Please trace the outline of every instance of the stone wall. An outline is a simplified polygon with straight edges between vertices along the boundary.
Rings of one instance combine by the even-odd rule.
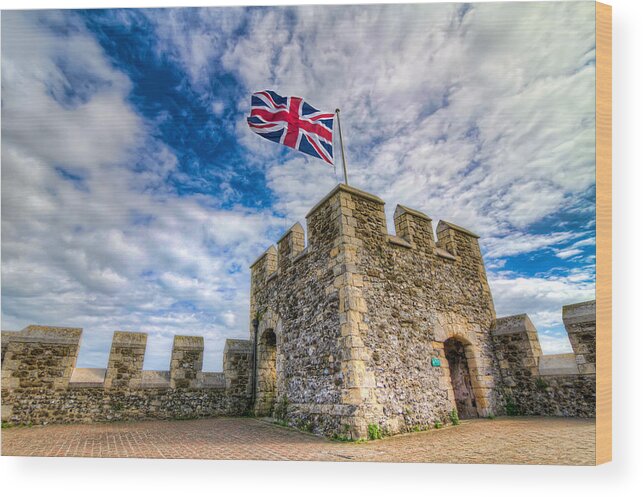
[[[476,234],[442,221],[438,226],[438,241],[434,240],[432,221],[426,214],[399,205],[395,212],[396,236],[388,234],[383,201],[375,196],[340,184],[307,215],[309,245],[305,247],[302,226],[296,225],[285,234],[275,247],[271,247],[252,265],[251,320],[257,319],[258,354],[260,358],[263,333],[276,332],[276,406],[288,422],[328,435],[365,437],[370,424],[376,424],[391,434],[444,422],[456,407],[444,345],[446,340],[460,341],[465,351],[478,416],[502,410],[499,392],[500,373],[494,358],[490,332],[495,314]],[[258,384],[258,398],[262,397],[263,379]],[[272,411],[261,405],[261,415]]]
[[[534,325],[526,314],[501,318],[497,320],[493,333],[496,353],[503,378],[503,396],[507,411],[511,414],[530,415],[545,415],[595,417],[596,390],[595,377],[595,333],[596,329],[595,308],[595,300],[563,307],[563,319],[573,350],[572,354],[543,355]]]
[[[383,203],[358,195],[353,195],[347,206],[348,215],[356,227],[356,265],[362,281],[363,306],[355,310],[363,315],[361,335],[366,350],[365,359],[366,370],[374,372],[375,394],[380,412],[373,411],[372,421],[391,433],[432,426],[437,422],[445,423],[453,410],[457,408],[449,363],[445,354],[445,344],[456,341],[464,351],[464,366],[467,370],[467,389],[472,392],[473,414],[481,417],[500,410],[495,386],[501,379],[493,356],[490,330],[496,317],[476,234],[442,220],[437,227],[438,240],[434,240],[432,220],[425,214],[398,204],[394,216],[396,236],[388,235]],[[439,365],[432,366],[432,359],[438,359]]]
[[[258,320],[257,342],[262,345],[266,334],[274,333],[276,337],[275,384],[265,387],[266,391],[275,388],[275,401],[287,412],[288,420],[293,424],[304,426],[311,424],[321,433],[332,434],[345,424],[350,424],[355,415],[356,404],[347,401],[349,394],[350,358],[343,353],[340,330],[339,295],[343,270],[334,266],[344,257],[341,245],[340,224],[341,213],[339,196],[324,200],[308,217],[309,247],[304,250],[301,225],[296,225],[287,232],[278,243],[277,249],[270,247],[251,267],[252,282],[251,286],[250,321]],[[256,379],[257,397],[260,401],[266,397],[264,389],[266,379],[263,375]],[[275,406],[264,406],[262,402],[254,407],[258,415],[272,414]],[[256,357],[265,356],[264,352],[258,345]],[[254,330],[250,330],[251,337],[254,341]]]
[[[203,359],[203,341],[201,337],[175,336],[169,371],[143,371],[143,364],[147,337],[146,333],[114,332],[107,368],[75,368],[82,329],[30,326],[19,332],[2,332],[2,420],[14,424],[36,424],[144,419],[173,419],[228,415],[244,415],[250,406],[250,380],[251,350],[249,341],[227,340],[224,355],[224,373],[201,372]]]

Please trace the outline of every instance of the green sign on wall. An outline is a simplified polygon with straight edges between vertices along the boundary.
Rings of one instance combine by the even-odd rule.
[[[431,365],[434,367],[439,367],[441,364],[440,359],[436,357],[432,357],[431,360]]]

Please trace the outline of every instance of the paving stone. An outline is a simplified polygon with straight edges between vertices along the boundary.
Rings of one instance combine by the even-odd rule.
[[[563,418],[509,417],[505,418],[468,420],[456,426],[416,433],[411,433],[363,443],[336,442],[253,418],[217,418],[196,420],[125,422],[9,428],[2,429],[2,456],[155,458],[170,459],[202,459],[409,462],[590,465],[595,461],[595,425],[593,420]]]

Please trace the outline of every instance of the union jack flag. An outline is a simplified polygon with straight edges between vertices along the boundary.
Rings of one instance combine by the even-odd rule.
[[[284,145],[323,160],[329,164],[333,164],[333,113],[321,112],[307,103],[300,97],[282,97],[270,89],[253,93],[251,100],[251,111],[247,121],[252,131],[267,139]]]

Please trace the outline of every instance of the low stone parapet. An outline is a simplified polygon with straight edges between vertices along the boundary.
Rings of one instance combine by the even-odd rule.
[[[107,368],[74,368],[82,329],[30,326],[19,332],[2,332],[3,351],[2,370],[2,420],[14,424],[37,424],[126,420],[187,418],[226,415],[242,415],[248,410],[250,401],[249,390],[251,351],[247,341],[232,341],[226,353],[226,372],[202,372],[203,342],[202,337],[180,336],[175,337],[170,371],[144,371],[143,366],[147,334],[131,332],[115,332]],[[230,387],[226,387],[226,373],[230,380]]]
[[[573,353],[555,354],[550,355],[542,353],[536,329],[526,314],[505,317],[497,319],[493,332],[495,353],[498,360],[503,382],[503,390],[505,405],[508,414],[594,417],[596,404],[595,362],[595,300],[563,307],[562,317],[573,349]]]

